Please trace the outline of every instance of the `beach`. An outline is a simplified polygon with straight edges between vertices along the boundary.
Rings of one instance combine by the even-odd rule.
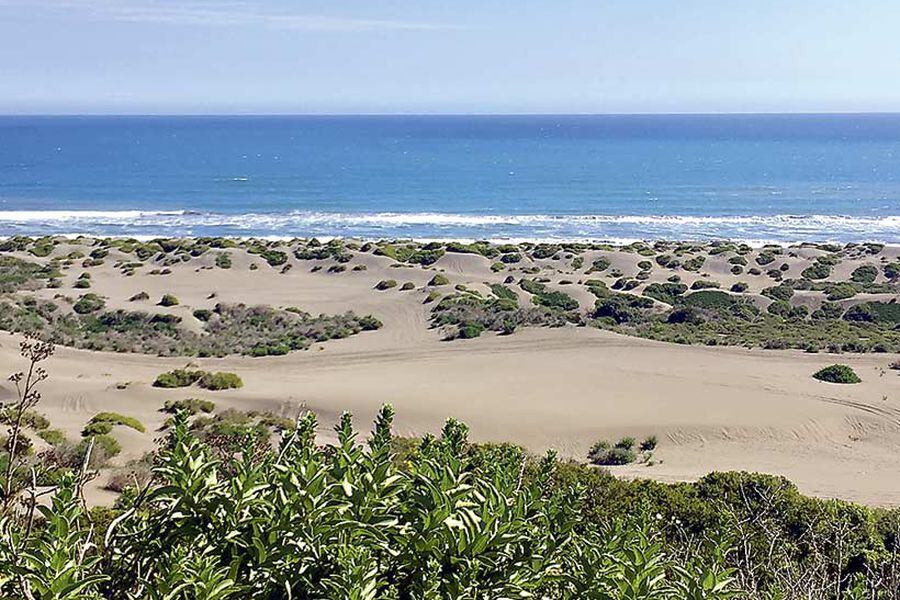
[[[157,256],[137,261],[135,245],[57,238],[47,257],[18,249],[4,255],[31,262],[64,265],[54,285],[18,291],[19,296],[65,303],[87,293],[102,297],[105,311],[138,311],[177,316],[184,331],[204,331],[196,310],[215,311],[218,304],[300,308],[311,315],[372,314],[382,326],[279,355],[210,357],[166,356],[60,347],[46,365],[51,377],[42,386],[41,413],[73,440],[95,413],[110,411],[137,418],[147,427],[145,434],[122,426],[112,433],[123,449],[106,472],[153,449],[168,415],[159,411],[166,401],[195,397],[213,400],[218,410],[265,411],[291,419],[307,409],[319,415],[321,441],[333,441],[332,425],[348,410],[364,431],[381,405],[391,403],[396,409],[395,432],[406,437],[434,433],[449,416],[469,423],[473,441],[512,442],[538,454],[552,448],[563,457],[583,461],[596,440],[656,436],[659,442],[651,461],[609,468],[618,476],[672,481],[693,480],[712,471],[737,470],[785,475],[806,494],[878,505],[900,505],[900,486],[889,477],[900,457],[900,376],[888,367],[900,357],[895,351],[839,352],[696,345],[653,340],[577,322],[551,327],[521,326],[506,336],[487,329],[475,339],[461,339],[450,326],[435,326],[432,295],[489,295],[505,282],[525,307],[532,295],[508,280],[532,278],[578,302],[574,313],[587,313],[598,299],[589,280],[614,281],[648,271],[633,295],[653,284],[670,283],[675,272],[686,287],[713,280],[723,291],[745,281],[747,303],[764,306],[773,300],[759,292],[773,285],[772,274],[733,273],[733,256],[745,256],[752,265],[764,249],[716,251],[714,245],[684,256],[704,256],[702,268],[665,267],[645,247],[561,250],[543,258],[537,247],[523,250],[521,261],[498,268],[499,260],[474,253],[446,251],[428,265],[396,261],[395,246],[346,242],[344,258],[297,258],[322,247],[305,241],[269,244],[275,267],[250,250],[255,242],[242,241],[240,247],[210,248],[196,256],[169,262]],[[898,260],[899,247],[823,249],[811,246],[780,249],[776,263],[789,282],[826,256],[841,256],[825,280],[846,281],[864,264],[880,269]],[[238,373],[245,385],[234,390],[162,389],[152,386],[158,374],[185,367]],[[863,382],[853,385],[830,384],[811,378],[814,372],[835,362],[851,366]],[[871,290],[838,302],[848,309],[857,303],[897,301],[880,271]],[[17,356],[19,334],[0,335],[0,363],[10,372],[24,366]],[[797,290],[789,304],[813,309],[827,301],[823,291]],[[111,502],[116,494],[103,490],[104,474],[89,488],[95,503]],[[106,252],[97,264],[84,268],[81,258],[100,247]],[[600,257],[610,263],[604,272],[589,273]],[[175,306],[158,306],[166,293],[178,297]],[[653,253],[662,258],[675,251],[674,245]],[[12,388],[5,382],[0,391],[9,400]],[[446,285],[433,285],[437,274],[447,278]],[[90,287],[77,289],[87,271]],[[222,268],[221,253],[229,256],[229,268]],[[650,313],[666,306],[655,301]]]

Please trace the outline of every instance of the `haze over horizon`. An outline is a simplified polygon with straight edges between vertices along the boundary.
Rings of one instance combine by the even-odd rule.
[[[691,0],[683,2],[562,0],[552,5],[511,3],[492,0],[452,4],[406,0],[374,3],[352,0],[340,3],[311,0],[299,6],[273,0],[212,2],[208,0],[0,0],[0,114],[466,114],[841,113],[895,112],[900,109],[900,41],[894,34],[900,24],[900,5],[884,0],[864,0],[854,4],[800,0],[792,3]]]

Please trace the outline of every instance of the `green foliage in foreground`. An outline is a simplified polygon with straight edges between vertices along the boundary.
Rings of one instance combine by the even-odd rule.
[[[0,501],[0,598],[115,599],[279,598],[494,599],[501,598],[714,600],[734,597],[750,600],[894,600],[900,596],[900,512],[804,497],[782,477],[741,473],[713,473],[694,483],[666,484],[642,480],[620,480],[601,469],[547,457],[538,459],[509,444],[468,444],[465,426],[450,419],[440,437],[418,440],[391,437],[392,410],[383,408],[367,444],[357,443],[349,415],[342,416],[333,446],[315,446],[316,419],[308,414],[295,423],[225,413],[192,418],[179,410],[146,478],[126,478],[116,507],[86,512],[80,499],[81,468],[71,463],[52,481],[50,502],[32,503],[26,487],[11,505]],[[109,436],[95,436],[93,452],[114,453]],[[269,426],[283,434],[276,448],[269,443]],[[641,452],[653,451],[657,439],[649,438],[640,445]],[[631,451],[635,441],[625,438],[614,447]],[[41,464],[57,460],[50,453]]]
[[[79,482],[74,475],[64,476],[50,506],[42,507],[36,528],[12,514],[0,519],[0,593],[6,597],[74,599],[113,598],[174,598],[485,599],[533,597],[559,599],[723,599],[733,597],[735,585],[720,544],[704,543],[704,558],[669,553],[645,521],[619,520],[603,528],[586,522],[583,499],[577,486],[557,483],[553,456],[533,463],[511,447],[497,447],[489,457],[470,453],[466,426],[450,419],[439,438],[426,437],[401,467],[392,451],[390,407],[381,410],[367,445],[357,443],[348,413],[340,419],[335,447],[315,447],[316,418],[307,414],[275,450],[254,448],[216,458],[212,448],[191,435],[185,416],[180,413],[153,470],[154,482],[139,492],[123,495],[122,510],[110,521],[98,546],[78,497]]]

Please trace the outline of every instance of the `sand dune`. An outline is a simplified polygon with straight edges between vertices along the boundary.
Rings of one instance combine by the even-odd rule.
[[[191,396],[211,398],[222,408],[268,409],[291,417],[304,408],[320,414],[322,440],[330,439],[332,425],[343,410],[352,410],[360,427],[366,428],[379,405],[390,401],[397,409],[396,431],[407,436],[438,430],[445,418],[452,415],[469,423],[475,440],[513,441],[538,452],[551,448],[581,460],[596,439],[656,435],[660,440],[655,464],[614,468],[621,476],[676,480],[692,479],[714,470],[737,469],[786,475],[806,493],[878,504],[900,504],[900,479],[895,477],[900,451],[900,377],[886,366],[899,357],[888,354],[841,355],[839,361],[852,365],[864,382],[846,387],[815,381],[811,373],[838,360],[834,355],[736,348],[684,346],[627,337],[591,328],[527,329],[510,336],[486,335],[474,340],[441,341],[441,332],[429,328],[425,284],[438,271],[444,271],[452,282],[473,286],[502,281],[506,274],[490,272],[490,262],[476,255],[445,255],[432,269],[391,267],[391,259],[365,254],[353,260],[367,269],[342,273],[310,272],[310,262],[298,261],[286,275],[266,266],[252,272],[247,268],[254,259],[235,251],[232,270],[211,268],[212,255],[175,267],[169,276],[139,273],[125,278],[109,265],[93,269],[92,290],[105,296],[109,307],[172,312],[189,318],[192,310],[222,301],[297,306],[314,313],[371,312],[384,322],[384,328],[279,357],[194,359],[203,369],[235,371],[245,380],[244,389],[210,393],[199,389],[159,390],[149,385],[160,372],[184,365],[189,359],[92,352],[61,348],[48,364],[52,377],[45,385],[41,411],[74,439],[95,412],[112,410],[137,417],[153,432],[115,431],[124,448],[119,464],[152,448],[164,415],[157,411],[166,400]],[[17,369],[17,337],[0,333],[0,365],[5,373]],[[585,279],[559,268],[550,286],[570,293],[586,306],[593,301],[581,286],[559,284],[564,279]],[[376,282],[387,278],[415,283],[413,291],[375,291]],[[166,292],[177,293],[183,304],[165,309],[153,305]],[[712,256],[706,271],[725,281],[734,277]],[[614,255],[618,268],[631,271],[638,256]],[[140,289],[149,292],[148,302],[127,301]],[[65,275],[64,287],[69,288],[81,270],[75,268]],[[796,271],[811,259],[798,254],[791,262]],[[56,291],[43,289],[34,293],[50,299]],[[685,283],[703,276],[685,273]]]

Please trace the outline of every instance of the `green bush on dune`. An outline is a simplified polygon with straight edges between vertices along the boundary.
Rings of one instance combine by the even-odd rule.
[[[228,389],[234,389],[243,387],[243,383],[240,377],[234,373],[226,372],[205,372],[199,380],[200,387],[212,391],[216,391]]]
[[[813,377],[818,380],[830,383],[847,384],[852,384],[859,383],[862,381],[850,366],[839,364],[835,364],[824,368],[813,374]]]
[[[180,302],[178,298],[172,294],[164,294],[161,298],[159,302],[159,306],[167,307],[171,307],[180,304]]]
[[[176,369],[172,371],[160,374],[153,383],[153,387],[166,388],[175,388],[188,387],[196,383],[201,387],[213,391],[242,387],[243,383],[238,375],[233,373],[223,372],[208,372],[200,370]]]
[[[203,372],[199,370],[175,369],[175,370],[160,374],[154,381],[153,386],[161,388],[177,388],[190,386],[197,382],[203,376]]]

